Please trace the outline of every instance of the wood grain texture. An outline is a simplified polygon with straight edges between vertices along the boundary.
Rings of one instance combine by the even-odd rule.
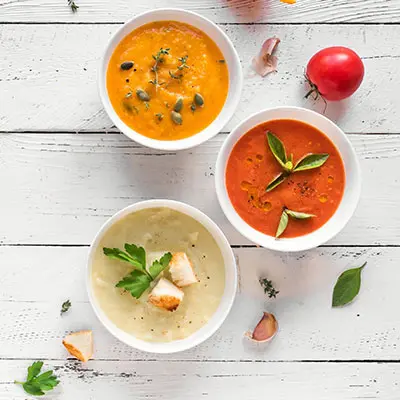
[[[6,190],[2,190],[2,206],[0,210],[0,243],[13,243],[89,244],[102,224],[119,209],[140,200],[156,198],[170,198],[186,202],[200,209],[216,221],[233,245],[249,244],[228,222],[219,207],[214,188],[214,167],[218,152],[226,135],[222,134],[192,150],[175,153],[162,153],[139,146],[122,135],[114,134],[0,134],[0,178]],[[400,172],[397,167],[400,155],[398,151],[399,135],[349,135],[361,161],[364,182],[360,204],[349,224],[331,243],[350,245],[398,245],[400,241],[400,221],[397,210],[400,193]]]
[[[298,0],[296,5],[288,5],[276,0],[171,0],[167,3],[163,0],[117,0],[112,2],[105,0],[75,0],[80,7],[77,13],[73,13],[67,5],[67,1],[47,0],[0,0],[0,22],[67,22],[71,23],[84,22],[90,23],[97,22],[123,22],[139,13],[157,8],[170,7],[184,8],[201,14],[219,23],[292,23],[345,22],[349,23],[372,22],[400,22],[400,0]]]
[[[279,400],[293,399],[294,394],[298,399],[323,400],[348,400],[361,399],[398,400],[398,383],[400,376],[400,364],[356,363],[324,364],[316,363],[305,364],[293,363],[243,363],[183,362],[169,363],[167,368],[163,362],[119,362],[91,361],[85,365],[72,361],[48,361],[44,367],[53,368],[61,381],[60,385],[44,399],[69,400],[74,399],[97,400],[109,400],[111,396],[120,400],[135,399],[183,399],[196,400],[204,398],[218,400],[229,395],[229,399],[236,400],[242,399],[257,400],[264,397],[267,391],[269,397]],[[32,362],[25,360],[16,361],[0,361],[0,400],[10,400],[27,399],[26,395],[21,388],[13,384],[15,378],[21,379],[26,376],[26,369]]]
[[[222,27],[234,43],[241,58],[245,75],[245,83],[241,103],[233,119],[226,127],[227,131],[251,114],[265,108],[282,105],[298,105],[323,110],[324,104],[305,100],[304,68],[309,58],[319,49],[334,44],[346,45],[357,51],[364,60],[367,73],[360,90],[347,101],[329,105],[327,115],[347,132],[390,133],[399,133],[398,121],[400,117],[397,102],[400,89],[400,56],[396,38],[400,36],[400,26],[394,25],[353,26],[337,25],[278,25],[236,25]],[[98,63],[108,39],[118,27],[114,25],[4,25],[0,26],[0,40],[3,46],[3,56],[0,61],[0,90],[2,94],[0,113],[0,131],[116,131],[102,107],[97,90],[97,73]],[[250,67],[250,62],[264,40],[276,34],[282,40],[279,50],[279,72],[263,78],[254,75]]]
[[[169,355],[147,354],[133,349],[119,342],[105,330],[95,316],[87,299],[85,287],[85,266],[88,248],[38,247],[16,247],[0,246],[0,258],[7,269],[3,269],[2,282],[0,289],[0,344],[0,358],[63,359],[67,357],[67,353],[61,344],[64,335],[74,330],[93,329],[95,345],[95,360],[148,360],[241,361],[361,360],[400,360],[400,321],[393,316],[397,314],[398,283],[400,279],[400,248],[324,248],[296,254],[277,254],[261,248],[242,248],[234,250],[239,264],[239,292],[232,311],[219,331],[202,345],[185,352]],[[363,272],[361,292],[352,305],[338,309],[331,309],[332,290],[338,275],[345,269],[361,265],[365,261],[369,262]],[[244,333],[255,326],[264,310],[272,311],[279,321],[280,331],[270,344],[257,345],[244,338]],[[259,277],[266,277],[272,280],[279,293],[276,299],[269,300],[258,283]],[[60,305],[67,299],[72,301],[70,312],[60,317]]]

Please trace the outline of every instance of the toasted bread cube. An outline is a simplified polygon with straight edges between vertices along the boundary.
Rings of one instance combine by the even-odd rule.
[[[70,354],[78,359],[83,362],[87,362],[91,358],[93,354],[93,336],[91,330],[84,330],[67,335],[62,342]]]
[[[181,290],[168,280],[164,278],[161,278],[153,289],[149,295],[148,300],[151,304],[169,311],[173,311],[176,310],[183,298],[184,294],[182,290]]]
[[[173,254],[172,258],[169,265],[170,269],[169,270],[173,281],[176,286],[180,287],[185,287],[198,282],[198,280],[193,269],[193,265],[185,252],[178,252]]]

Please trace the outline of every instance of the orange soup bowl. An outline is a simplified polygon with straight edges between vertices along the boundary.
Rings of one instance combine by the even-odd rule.
[[[128,137],[147,147],[167,151],[173,151],[191,148],[200,144],[211,138],[221,131],[231,118],[236,109],[240,99],[243,82],[243,75],[239,57],[229,38],[219,27],[209,20],[195,13],[179,9],[157,9],[136,16],[121,27],[112,37],[106,48],[99,70],[99,92],[105,110],[117,128]]]
[[[228,136],[220,150],[217,160],[215,178],[217,195],[221,206],[227,218],[242,235],[256,244],[272,250],[287,252],[302,251],[316,247],[330,240],[342,230],[353,214],[359,201],[361,189],[361,171],[355,151],[344,132],[331,121],[322,115],[307,109],[295,107],[281,107],[262,111],[251,116],[234,129]]]

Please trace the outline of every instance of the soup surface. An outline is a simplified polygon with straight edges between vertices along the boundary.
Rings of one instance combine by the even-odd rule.
[[[92,265],[92,285],[95,296],[101,308],[112,322],[121,329],[144,341],[163,342],[186,338],[206,324],[218,307],[225,288],[225,273],[223,257],[213,237],[204,226],[189,216],[168,208],[153,208],[130,214],[114,225],[106,232],[96,249]],[[103,253],[103,247],[123,247],[123,243],[132,243],[145,247],[147,255],[147,266],[167,252],[186,252],[192,263],[199,282],[183,288],[184,298],[176,311],[171,312],[157,307],[147,302],[149,289],[137,300],[130,294],[115,286],[118,281],[131,272],[133,268],[130,264],[108,258]],[[170,280],[170,273],[166,270],[161,275]]]
[[[144,25],[131,32],[117,46],[110,60],[107,73],[107,88],[110,100],[117,114],[126,124],[142,135],[159,140],[175,140],[189,137],[203,130],[217,117],[224,105],[227,96],[229,85],[228,69],[222,54],[218,47],[205,33],[187,24],[171,21],[160,21]],[[203,100],[203,106],[194,100],[197,93]],[[138,97],[137,90],[143,90],[148,96],[141,95],[142,100]],[[181,98],[182,104],[176,108],[176,104]],[[179,115],[173,114],[175,108]]]
[[[330,219],[338,207],[343,195],[345,183],[345,174],[343,162],[337,148],[326,135],[314,127],[299,121],[282,119],[268,121],[253,128],[239,139],[229,157],[226,169],[226,186],[232,205],[241,217],[245,221],[254,228],[268,235],[275,236],[283,210],[287,209],[315,215],[315,217],[305,220],[297,220],[291,219],[282,237],[296,237],[310,233],[318,229]],[[268,130],[276,136],[284,143],[287,153],[293,153],[294,163],[307,154],[312,153],[316,154],[325,153],[329,154],[327,161],[319,168],[293,173],[282,183],[270,192],[266,192],[267,185],[283,170],[273,155],[268,145],[267,136]]]

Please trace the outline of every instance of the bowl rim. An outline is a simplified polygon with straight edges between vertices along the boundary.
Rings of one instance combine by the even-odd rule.
[[[221,326],[227,317],[233,305],[236,296],[238,281],[236,260],[232,249],[227,239],[222,231],[214,221],[201,211],[194,207],[179,201],[163,199],[155,199],[142,201],[132,204],[118,211],[105,222],[95,236],[90,246],[86,266],[86,289],[90,303],[97,317],[103,326],[117,339],[134,348],[151,353],[165,354],[178,352],[190,349],[200,344],[212,336]],[[109,318],[101,308],[94,293],[91,281],[91,277],[93,258],[101,239],[111,226],[129,214],[151,208],[165,208],[169,208],[190,216],[202,225],[214,238],[220,250],[224,260],[225,274],[225,288],[218,307],[208,322],[199,329],[189,336],[183,339],[166,342],[151,342],[139,339],[117,327]]]
[[[215,183],[218,200],[225,215],[234,228],[246,238],[252,242],[271,250],[283,252],[294,252],[303,251],[315,248],[329,241],[343,229],[351,218],[355,211],[361,195],[362,179],[360,164],[353,146],[348,138],[341,128],[325,116],[306,108],[291,106],[267,108],[252,114],[233,129],[224,142],[219,151],[216,163]],[[332,142],[338,150],[344,164],[346,180],[343,196],[336,211],[330,219],[318,229],[306,235],[293,238],[287,238],[277,239],[261,232],[252,227],[239,216],[230,201],[225,182],[225,174],[227,162],[233,148],[239,139],[251,129],[260,124],[271,119],[293,119],[308,123],[324,133]],[[306,121],[301,117],[307,114],[334,130],[335,130],[341,141],[340,145],[329,133],[324,131],[315,124]],[[266,117],[259,122],[251,122],[259,119],[266,114],[281,113],[296,113],[297,117]],[[333,228],[339,210],[344,214]],[[343,154],[339,147],[345,148],[347,163]],[[349,175],[352,179],[353,186],[349,187]],[[251,126],[243,130],[245,126],[251,123]],[[345,166],[351,164],[351,169]]]
[[[104,50],[99,64],[98,75],[98,89],[102,104],[108,116],[120,132],[141,145],[158,150],[169,151],[175,151],[189,149],[199,145],[210,139],[216,135],[225,127],[232,117],[237,108],[240,101],[243,87],[243,73],[239,56],[232,42],[225,32],[216,24],[209,19],[195,12],[177,8],[158,8],[158,9],[146,11],[135,16],[127,21],[112,34]],[[165,20],[175,20],[172,18],[163,19],[163,15],[175,14],[179,18],[193,20],[184,22],[201,30],[213,40],[222,53],[223,49],[217,44],[217,39],[212,37],[194,24],[194,20],[200,21],[211,28],[226,45],[226,53],[223,54],[226,60],[228,52],[232,60],[227,62],[229,73],[229,88],[226,100],[222,108],[216,118],[206,127],[201,131],[187,138],[176,140],[159,140],[146,137],[124,123],[115,111],[108,96],[106,80],[109,60],[115,48],[128,33],[123,32],[131,25],[135,25],[136,22],[151,16],[154,16],[153,22]],[[152,21],[148,21],[131,28],[130,32],[135,29]]]

